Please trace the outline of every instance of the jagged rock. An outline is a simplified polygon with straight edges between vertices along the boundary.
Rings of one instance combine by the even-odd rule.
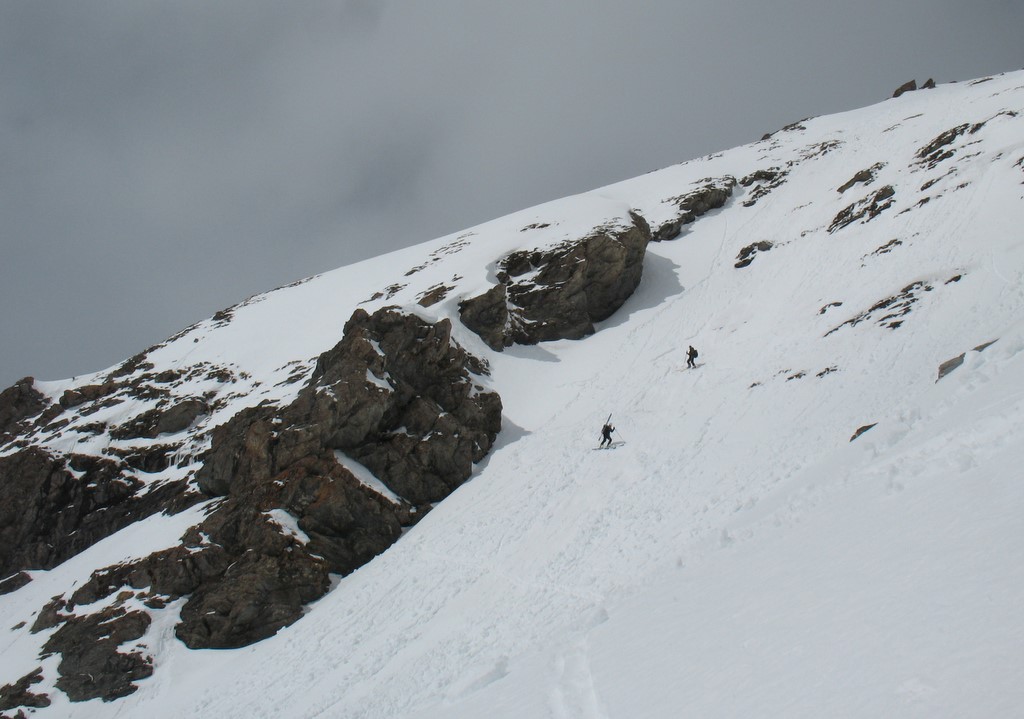
[[[138,494],[143,484],[123,471],[120,464],[103,458],[75,455],[65,458],[54,458],[39,448],[32,447],[0,458],[0,484],[4,489],[4,501],[0,503],[0,577],[24,569],[48,569],[133,522],[161,510],[177,511],[191,505],[198,499],[197,495],[184,492],[185,482],[169,483],[143,494]]]
[[[955,154],[954,149],[947,149],[957,138],[971,130],[972,126],[968,122],[942,132],[926,145],[920,148],[916,154],[920,164],[924,165],[931,169],[936,167],[939,163]]]
[[[42,668],[41,666],[13,683],[0,687],[0,711],[7,711],[18,707],[33,708],[42,708],[50,705],[51,701],[47,695],[34,693],[29,690],[31,686],[42,681]]]
[[[112,381],[108,381],[98,385],[87,385],[65,391],[59,400],[59,404],[66,409],[74,408],[87,402],[93,402],[99,399],[106,397],[120,389],[122,386]]]
[[[128,439],[153,438],[166,433],[177,433],[185,430],[201,416],[209,412],[209,406],[205,401],[195,398],[189,398],[178,402],[166,409],[159,408],[147,411],[110,431],[110,436],[114,439],[123,440]]]
[[[70,604],[93,602],[127,585],[169,599],[188,596],[175,634],[190,647],[239,647],[264,638],[301,617],[303,606],[328,591],[330,572],[347,574],[370,560],[400,538],[401,532],[470,476],[473,464],[486,456],[500,428],[501,398],[477,385],[474,376],[487,373],[486,365],[453,342],[449,320],[433,324],[387,307],[371,315],[358,309],[346,325],[342,342],[320,356],[308,382],[291,404],[283,407],[267,403],[243,411],[211,432],[211,446],[195,479],[206,494],[226,497],[187,538],[187,546],[163,551],[129,564],[100,571],[70,599]],[[388,497],[362,484],[335,456],[339,451],[368,467],[398,498]],[[302,536],[278,524],[285,511]],[[50,614],[58,623],[67,607],[55,606]]]
[[[189,648],[230,648],[244,646],[272,635],[301,617],[304,605],[325,594],[330,585],[326,562],[306,551],[296,538],[282,534],[260,507],[241,500],[236,500],[224,511],[215,512],[200,526],[221,549],[206,550],[214,556],[204,558],[206,571],[199,575],[201,580],[182,609],[175,633]]]
[[[132,694],[138,688],[131,682],[150,676],[153,670],[151,658],[138,652],[118,653],[119,645],[142,637],[151,622],[149,615],[142,611],[127,612],[121,607],[109,607],[97,613],[67,619],[63,625],[52,634],[43,647],[43,656],[61,653],[61,660],[58,666],[60,677],[54,684],[75,702],[98,698],[108,701]]]
[[[487,372],[484,364],[453,342],[451,322],[430,323],[387,307],[372,314],[358,309],[346,325],[344,339],[320,357],[305,387],[287,408],[266,404],[241,412],[212,432],[211,447],[197,478],[205,493],[226,497],[175,547],[98,571],[70,597],[56,596],[40,612],[32,631],[58,627],[54,637],[78,636],[91,628],[74,615],[75,606],[94,603],[128,587],[141,593],[149,606],[186,596],[175,633],[188,647],[238,647],[263,639],[302,617],[303,607],[329,590],[331,573],[348,574],[387,548],[434,503],[458,488],[493,444],[501,425],[501,398],[480,388],[473,377]],[[97,538],[81,525],[96,514],[91,507],[103,499],[113,511],[100,513],[114,523],[133,500],[134,485],[116,461],[75,457],[68,465],[37,451],[0,459],[38,465],[31,471],[13,467],[29,489],[39,486],[44,475],[61,486],[61,499],[34,514],[50,517],[41,526],[56,525],[60,530],[35,539],[32,529],[12,522],[10,547],[20,547],[11,563],[25,563],[24,554],[40,553],[42,562],[57,562],[40,548],[72,535],[90,543]],[[77,696],[111,696],[130,689],[130,680],[148,667],[137,656],[110,653],[103,646],[86,655],[59,637],[48,648],[62,654],[60,687]],[[399,499],[370,489],[339,463],[335,453],[342,451],[373,470]],[[145,421],[130,425],[154,433],[172,416],[181,425],[205,408],[197,400],[175,413],[146,414]],[[119,488],[124,496],[94,497],[87,492],[111,492]],[[82,511],[67,517],[69,505]]]
[[[440,284],[427,291],[419,298],[418,303],[420,306],[429,307],[442,300],[452,288],[442,284]]]
[[[887,185],[865,198],[846,207],[837,214],[827,231],[832,233],[857,221],[862,220],[866,223],[894,204],[893,198],[895,191],[891,185]]]
[[[201,488],[213,495],[233,494],[234,482],[263,482],[299,461],[340,449],[372,468],[391,489],[416,504],[437,501],[468,477],[473,463],[487,453],[500,427],[500,400],[495,393],[478,391],[470,375],[486,373],[485,365],[453,342],[448,320],[432,324],[387,308],[370,315],[358,309],[346,325],[344,340],[320,357],[308,384],[289,407],[262,406],[242,412],[212,432],[212,445],[197,476]],[[403,442],[402,437],[412,437],[424,446],[402,460],[401,471],[391,469],[387,447]]]
[[[749,198],[742,203],[744,207],[752,207],[762,198],[783,184],[787,178],[789,172],[778,167],[772,167],[754,171],[741,179],[739,184],[744,187],[749,187],[756,183],[756,187],[751,191]]]
[[[31,576],[27,573],[22,571],[8,576],[0,581],[0,595],[10,593],[24,586],[32,581]]]
[[[753,262],[754,258],[758,252],[766,252],[772,249],[773,245],[770,241],[759,241],[741,249],[737,256],[737,261],[733,267],[740,268],[747,267]]]
[[[892,96],[894,98],[900,97],[903,94],[907,92],[915,91],[919,88],[917,88],[916,80],[912,79],[898,87],[894,92]]]
[[[701,188],[686,194],[665,201],[676,206],[680,213],[677,217],[651,230],[651,240],[657,242],[675,239],[681,233],[682,227],[693,222],[708,212],[723,207],[732,195],[736,182],[735,177],[728,176],[720,178],[707,178]]]
[[[5,441],[17,432],[17,426],[22,420],[37,415],[45,409],[47,403],[45,397],[34,388],[34,380],[31,376],[20,380],[0,393],[0,441]]]
[[[155,473],[162,472],[170,466],[174,455],[178,449],[177,445],[164,444],[158,445],[125,449],[114,447],[108,447],[106,453],[121,460],[132,469],[147,473]]]
[[[918,302],[924,293],[932,292],[935,288],[932,284],[921,281],[917,281],[905,287],[898,293],[878,301],[867,310],[831,329],[823,336],[827,337],[846,326],[853,327],[865,321],[874,320],[880,326],[894,330],[902,326],[903,322],[902,318],[911,312],[914,304]]]
[[[631,212],[631,225],[601,228],[585,238],[567,242],[545,251],[519,251],[499,261],[498,285],[479,296],[463,301],[460,305],[460,317],[463,324],[476,333],[493,349],[498,351],[514,343],[529,344],[558,339],[579,339],[594,332],[593,323],[610,317],[634,291],[641,279],[643,259],[652,232],[640,215]]]
[[[875,179],[876,174],[884,165],[884,163],[876,163],[870,167],[859,171],[849,180],[836,190],[841,194],[858,183],[869,184]]]
[[[155,368],[152,363],[147,361],[148,353],[161,345],[157,345],[154,347],[150,348],[145,351],[135,355],[124,362],[109,375],[108,379],[124,377],[135,373],[139,371],[147,371]]]
[[[507,296],[507,284],[499,283],[484,293],[460,303],[460,319],[465,326],[480,336],[489,347],[498,351],[512,344],[511,336],[506,332],[510,327],[510,317]]]

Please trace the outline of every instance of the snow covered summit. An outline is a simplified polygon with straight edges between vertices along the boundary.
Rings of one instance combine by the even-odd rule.
[[[757,142],[555,202],[251,298],[108,370],[62,383],[25,380],[0,394],[0,618],[0,710],[7,716],[327,717],[1012,716],[1024,697],[1024,630],[1017,618],[1024,582],[1019,552],[1024,491],[1017,468],[1024,462],[1024,72],[906,93],[870,108],[797,122]],[[593,452],[609,413],[621,445]],[[686,369],[687,346],[701,350],[696,369]]]

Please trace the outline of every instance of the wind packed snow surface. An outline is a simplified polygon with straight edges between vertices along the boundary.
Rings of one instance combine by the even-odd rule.
[[[211,422],[265,399],[284,400],[297,386],[278,383],[335,343],[351,310],[395,304],[429,319],[452,318],[456,340],[491,364],[490,386],[502,396],[505,418],[497,447],[468,481],[381,556],[342,580],[297,623],[243,650],[190,651],[173,637],[173,619],[153,624],[146,637],[156,671],[124,700],[72,704],[56,689],[39,717],[318,717],[426,719],[716,717],[1009,717],[1024,707],[1024,522],[1024,122],[1024,72],[910,93],[862,110],[799,122],[759,142],[536,208],[254,298],[233,310],[230,323],[204,322],[148,355],[159,368],[203,361],[235,367],[252,385]],[[653,227],[672,218],[673,200],[723,176],[738,182],[726,205],[685,226],[677,240],[649,244],[642,283],[627,303],[589,338],[493,351],[458,322],[458,302],[489,289],[500,257],[515,249],[547,247],[640,212]],[[170,546],[189,515],[140,522],[0,599],[6,628],[27,621],[52,590],[88,578],[90,554],[121,557],[123,545]],[[0,678],[11,681],[40,664],[24,627],[0,641]],[[609,412],[620,446],[594,452]],[[424,308],[417,301],[439,285],[449,288],[442,301]],[[937,382],[939,364],[963,354],[963,364]],[[685,350],[691,343],[700,350],[697,369],[686,370]],[[39,386],[56,395],[71,383]]]

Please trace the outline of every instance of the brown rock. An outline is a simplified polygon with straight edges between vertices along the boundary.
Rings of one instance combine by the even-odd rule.
[[[60,677],[54,684],[75,702],[98,698],[108,701],[133,693],[137,688],[132,681],[150,676],[153,670],[151,658],[138,652],[118,653],[118,645],[142,637],[151,622],[149,615],[141,611],[125,612],[122,608],[110,607],[98,613],[70,618],[48,639],[43,648],[43,657],[59,652],[62,658],[58,666]]]
[[[0,441],[5,441],[17,433],[18,426],[23,420],[36,415],[44,410],[47,403],[45,397],[34,388],[34,379],[29,376],[18,381],[14,385],[0,393]]]
[[[512,343],[528,344],[557,339],[579,339],[594,332],[593,323],[608,318],[628,299],[640,282],[646,245],[651,239],[650,229],[643,218],[634,213],[629,228],[602,228],[579,240],[567,242],[549,250],[512,253],[500,261],[499,285],[460,304],[460,318],[467,327],[478,334],[491,348],[499,351]]]
[[[4,686],[0,687],[0,711],[7,711],[18,707],[33,708],[40,708],[49,706],[51,702],[48,696],[44,694],[37,694],[30,691],[31,686],[42,681],[42,667],[39,667],[15,682]]]
[[[892,96],[894,98],[900,97],[904,93],[913,91],[917,90],[917,86],[916,81],[912,79],[897,88],[894,92]]]

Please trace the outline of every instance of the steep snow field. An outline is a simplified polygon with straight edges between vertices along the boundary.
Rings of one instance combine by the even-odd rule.
[[[164,611],[142,641],[155,656],[155,674],[123,701],[71,704],[57,691],[39,717],[338,717],[429,719],[715,717],[1007,717],[1024,707],[1024,544],[1024,82],[1024,72],[912,93],[862,110],[804,121],[763,141],[552,203],[254,298],[235,309],[230,323],[203,322],[149,355],[160,368],[205,361],[236,366],[248,383],[210,425],[264,399],[286,400],[297,386],[277,383],[336,342],[353,308],[398,304],[427,318],[453,317],[457,341],[492,364],[488,382],[504,400],[504,427],[495,449],[472,478],[376,560],[344,579],[299,622],[260,644],[238,650],[190,651],[173,637],[174,607]],[[780,185],[757,197],[761,182],[738,187],[727,205],[687,226],[677,240],[649,245],[641,286],[590,338],[494,351],[457,322],[457,301],[487,289],[496,261],[510,250],[550,245],[637,210],[653,224],[669,218],[669,200],[711,177],[743,177],[774,166],[788,171]],[[154,517],[117,534],[0,600],[4,627],[26,619],[55,589],[86,578],[92,568],[173,542],[190,517]],[[21,629],[0,640],[0,680],[10,681],[33,669],[42,640]],[[872,195],[886,209],[830,231],[843,208]],[[599,428],[610,413],[621,446],[596,452]],[[441,282],[455,287],[444,301],[425,309],[414,302]],[[773,243],[745,268],[734,268],[740,250],[762,240]],[[938,365],[966,351],[963,365],[937,382]],[[943,133],[967,125],[927,158],[919,153]],[[836,191],[858,172],[876,166],[873,179]],[[698,369],[685,369],[685,349],[699,348]],[[54,395],[84,379],[44,385]],[[858,427],[878,424],[851,443]],[[391,284],[392,295],[366,301]]]

